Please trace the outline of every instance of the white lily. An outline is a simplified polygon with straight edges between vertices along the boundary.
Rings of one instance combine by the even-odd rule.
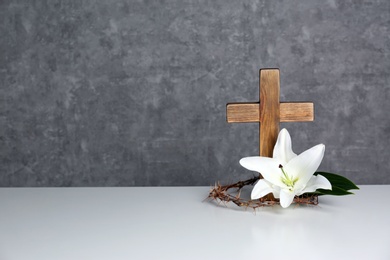
[[[305,151],[298,156],[292,151],[291,138],[287,130],[282,128],[279,135],[273,151],[273,158],[256,156],[252,157],[246,157],[240,160],[240,164],[249,170],[261,173],[264,179],[260,179],[254,187],[251,194],[251,199],[258,199],[272,192],[275,198],[280,198],[280,203],[283,208],[288,207],[292,202],[295,196],[298,196],[308,192],[313,192],[318,189],[332,189],[330,182],[324,177],[320,175],[315,176],[313,175],[318,168],[323,158],[325,149],[325,145],[321,144],[315,146]]]

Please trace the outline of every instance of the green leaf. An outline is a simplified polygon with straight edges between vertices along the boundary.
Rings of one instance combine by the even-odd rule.
[[[332,189],[338,188],[345,191],[356,189],[359,189],[353,182],[348,179],[344,177],[333,173],[323,172],[317,172],[313,174],[316,175],[321,175],[327,179],[329,180],[329,181],[332,185]]]
[[[334,187],[336,186],[332,187],[332,190],[318,189],[314,192],[315,194],[322,195],[328,195],[341,196],[355,194],[351,192],[338,187]]]

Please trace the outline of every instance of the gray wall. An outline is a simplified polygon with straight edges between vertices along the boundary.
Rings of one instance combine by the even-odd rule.
[[[390,184],[390,122],[389,118],[390,78],[390,0],[362,0],[228,1],[224,0],[202,1],[62,1],[2,1],[0,7],[0,186],[124,186],[165,185],[210,185],[219,180],[225,183],[253,176],[238,165],[239,158],[258,154],[258,126],[254,124],[227,124],[225,120],[225,105],[229,102],[258,101],[258,72],[259,68],[278,67],[281,72],[281,101],[315,101],[316,122],[282,124],[292,134],[294,150],[298,153],[318,143],[326,144],[325,158],[319,169],[343,174],[359,184]]]

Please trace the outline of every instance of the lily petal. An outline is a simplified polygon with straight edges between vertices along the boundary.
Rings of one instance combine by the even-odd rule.
[[[285,172],[293,179],[297,179],[295,186],[297,188],[301,187],[305,187],[307,183],[313,175],[318,168],[323,158],[325,149],[325,145],[319,144],[305,151],[287,163],[284,167]]]
[[[294,192],[290,191],[291,190],[282,189],[280,192],[280,204],[283,208],[287,208],[292,202],[294,198],[295,194]]]
[[[279,186],[273,185],[272,184],[273,194],[274,198],[280,198],[280,192],[281,188]]]
[[[331,190],[332,188],[332,186],[328,179],[321,175],[316,175],[318,176],[312,176],[306,186],[301,193],[297,195],[300,195],[304,193],[311,192],[317,191],[315,190],[319,189],[326,189]]]
[[[272,184],[267,181],[263,179],[262,179],[258,181],[254,187],[251,193],[251,199],[257,199],[262,197],[272,192],[273,192],[272,186],[271,186]]]
[[[280,162],[275,159],[266,157],[254,156],[252,157],[246,157],[241,159],[239,163],[245,168],[249,170],[254,171],[261,173],[264,178],[265,179],[275,185],[282,187],[286,187],[286,186],[281,180],[281,176],[282,172],[279,167]]]
[[[290,160],[297,156],[292,150],[292,144],[290,135],[288,131],[284,128],[279,133],[278,138],[273,150],[273,158],[278,160],[280,161],[282,165],[286,165]]]

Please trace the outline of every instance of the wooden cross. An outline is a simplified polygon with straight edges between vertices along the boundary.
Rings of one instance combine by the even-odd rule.
[[[279,69],[261,69],[259,73],[260,77],[259,88],[260,86],[260,102],[254,103],[233,103],[227,104],[227,123],[248,122],[256,122],[260,123],[260,156],[272,157],[273,153],[273,149],[279,133],[279,122],[295,122],[314,121],[314,104],[311,102],[297,102],[281,103],[279,102],[280,90],[280,76]]]

